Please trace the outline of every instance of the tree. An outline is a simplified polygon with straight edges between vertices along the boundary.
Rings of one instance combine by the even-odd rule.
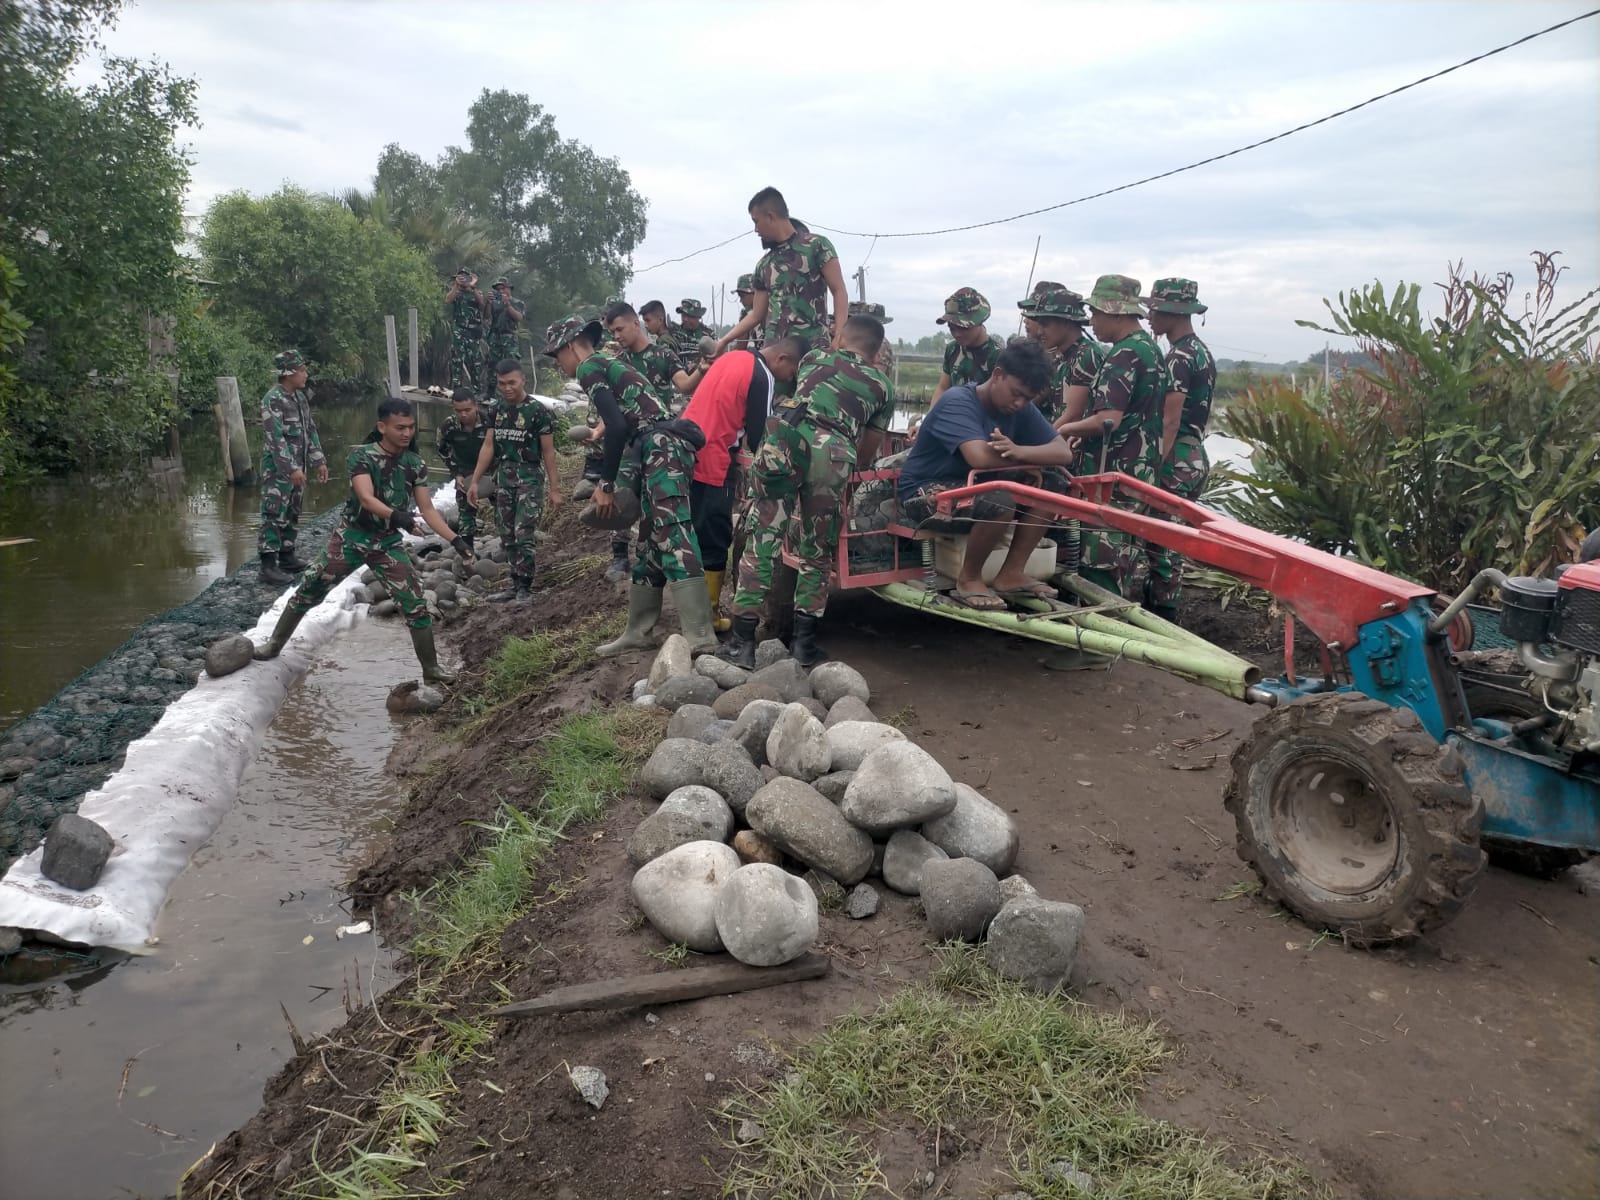
[[[428,260],[396,231],[374,220],[361,221],[343,202],[288,186],[261,200],[238,191],[219,198],[208,212],[200,239],[205,275],[218,284],[215,310],[265,347],[299,349],[312,361],[314,377],[338,384],[376,384],[384,378],[386,358],[383,315],[403,315],[408,306],[416,306],[425,328],[439,315],[443,295]]]

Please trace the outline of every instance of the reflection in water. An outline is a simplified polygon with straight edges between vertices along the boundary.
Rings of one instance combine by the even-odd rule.
[[[370,934],[338,939],[334,930],[350,922],[339,889],[399,801],[399,789],[382,771],[399,726],[383,708],[387,690],[417,667],[403,626],[365,621],[332,642],[281,710],[220,829],[177,882],[158,925],[159,946],[149,957],[121,958],[41,986],[0,985],[0,1200],[171,1195],[181,1172],[213,1142],[253,1114],[265,1083],[293,1053],[280,1002],[306,1037],[329,1031],[345,1017],[345,1001],[389,986],[389,957]]]
[[[130,480],[60,479],[0,488],[0,537],[33,537],[33,543],[0,548],[0,644],[6,657],[0,675],[0,730],[16,722],[123,642],[136,626],[197,595],[212,581],[255,557],[260,495],[257,488],[234,488],[221,481],[220,452],[212,423],[202,419],[183,440],[183,469]],[[347,493],[340,471],[341,449],[361,440],[372,427],[374,406],[319,407],[316,416],[333,473],[328,485],[309,485],[305,508],[308,516],[342,502]],[[431,460],[433,424],[447,412],[445,405],[419,405],[424,432],[417,442]]]

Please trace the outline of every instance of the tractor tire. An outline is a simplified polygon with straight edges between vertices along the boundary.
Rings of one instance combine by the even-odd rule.
[[[1483,809],[1466,788],[1460,754],[1428,735],[1415,714],[1357,694],[1337,693],[1300,700],[1267,713],[1235,752],[1224,804],[1236,821],[1238,854],[1261,877],[1267,893],[1308,923],[1337,932],[1350,944],[1364,946],[1414,937],[1445,924],[1459,913],[1485,870],[1485,856],[1479,845]]]

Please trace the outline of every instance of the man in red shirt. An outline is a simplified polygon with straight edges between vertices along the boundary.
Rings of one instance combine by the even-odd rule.
[[[772,407],[776,384],[791,382],[808,347],[799,337],[789,336],[763,346],[759,352],[736,350],[719,355],[701,380],[682,416],[696,423],[705,435],[705,446],[698,452],[690,491],[692,522],[699,545],[712,609],[717,610],[733,534],[733,507],[740,475],[735,453],[742,447],[751,451],[761,442]],[[729,628],[728,620],[717,616],[715,625],[719,632]]]

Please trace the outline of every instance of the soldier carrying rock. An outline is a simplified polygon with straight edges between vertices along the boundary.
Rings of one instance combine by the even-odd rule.
[[[295,556],[298,521],[301,513],[307,471],[314,471],[319,484],[328,481],[328,470],[306,390],[307,363],[297,350],[285,350],[274,357],[279,382],[262,397],[261,406],[263,433],[261,503],[258,543],[261,583],[277,586],[288,585],[308,564]]]

